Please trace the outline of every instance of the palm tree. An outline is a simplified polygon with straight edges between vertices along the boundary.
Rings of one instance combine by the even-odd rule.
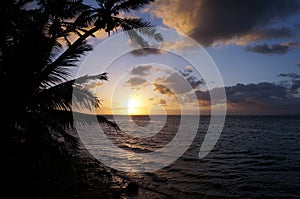
[[[161,37],[149,23],[141,19],[132,17],[119,18],[121,12],[127,13],[142,8],[153,0],[97,0],[99,7],[95,8],[84,4],[82,0],[13,0],[11,1],[1,1],[1,26],[4,30],[0,32],[1,39],[0,44],[0,76],[2,95],[3,136],[5,141],[1,146],[6,149],[13,143],[19,147],[14,147],[16,154],[21,153],[25,155],[38,149],[40,156],[50,152],[56,155],[61,154],[66,158],[70,147],[76,148],[78,144],[77,138],[67,132],[68,128],[73,128],[72,105],[72,90],[78,92],[77,99],[79,108],[89,109],[93,106],[101,106],[99,101],[90,91],[73,82],[82,83],[92,79],[107,81],[107,73],[91,76],[85,76],[78,79],[72,79],[72,69],[77,67],[77,63],[85,53],[92,50],[91,46],[87,44],[87,39],[97,31],[104,30],[109,34],[114,31],[145,27],[145,29],[133,30],[128,33],[129,37],[137,42],[143,47],[148,48],[145,36],[161,41]],[[104,117],[98,116],[99,122],[104,122],[115,128],[118,127]],[[38,2],[33,6],[28,8],[28,3]],[[25,151],[23,146],[30,146]],[[7,158],[12,158],[10,153]],[[76,40],[72,39],[76,35]]]

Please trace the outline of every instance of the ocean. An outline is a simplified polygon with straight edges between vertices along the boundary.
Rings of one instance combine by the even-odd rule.
[[[183,154],[168,165],[152,172],[140,172],[136,173],[134,169],[125,174],[142,186],[174,198],[256,198],[300,198],[300,116],[226,116],[224,127],[220,137],[213,149],[208,155],[200,159],[198,154],[210,121],[210,116],[200,116],[199,126],[195,137]],[[145,160],[135,158],[142,154],[152,153],[167,145],[176,135],[181,118],[180,116],[170,116],[166,118],[138,116],[132,118],[120,116],[115,120],[120,126],[122,131],[117,132],[104,125],[100,126],[104,131],[109,140],[117,147],[135,154],[137,156],[115,153],[121,157],[114,160],[116,165],[120,164],[127,168],[133,167],[137,164],[143,165]],[[97,134],[99,125],[92,125],[84,129],[89,135],[82,138],[90,152],[96,154],[100,151],[112,151],[110,144],[98,144],[93,135]],[[159,158],[152,160],[153,164],[158,163],[163,160]],[[198,120],[197,116],[188,116],[190,120]],[[188,131],[193,126],[186,126],[184,130]],[[108,166],[113,168],[114,164]],[[144,137],[139,137],[140,133]],[[126,164],[123,159],[127,159]]]

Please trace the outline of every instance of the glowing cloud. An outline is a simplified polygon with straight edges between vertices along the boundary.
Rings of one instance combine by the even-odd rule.
[[[296,29],[290,29],[282,26],[276,27],[271,27],[276,23],[299,12],[300,5],[299,1],[293,0],[289,1],[275,0],[262,1],[260,0],[245,1],[235,0],[222,1],[218,0],[156,0],[150,10],[155,15],[160,18],[165,25],[178,31],[186,34],[197,40],[201,44],[207,46],[218,44],[222,44],[235,43],[241,45],[260,40],[289,37],[293,36]]]

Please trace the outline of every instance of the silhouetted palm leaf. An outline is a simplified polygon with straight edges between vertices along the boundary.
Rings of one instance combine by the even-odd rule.
[[[72,129],[74,127],[72,111],[73,105],[79,110],[93,110],[100,107],[100,102],[94,94],[83,85],[88,81],[93,80],[107,81],[107,74],[103,74],[88,76],[83,76],[76,79],[71,79],[72,69],[77,66],[79,60],[85,53],[92,50],[91,46],[87,44],[87,39],[99,30],[104,30],[109,33],[119,29],[128,30],[129,37],[143,47],[147,47],[147,39],[152,39],[159,42],[163,39],[148,22],[135,18],[121,18],[117,16],[122,12],[127,12],[142,8],[152,0],[98,0],[99,8],[94,8],[83,4],[83,0],[39,0],[36,9],[26,10],[25,5],[34,0],[15,0],[13,1],[0,1],[1,28],[0,35],[0,86],[5,95],[3,102],[6,107],[1,112],[6,116],[3,120],[5,132],[12,134],[6,137],[18,135],[27,136],[28,140],[49,152],[55,151],[68,155],[68,147],[78,146],[77,138],[68,132],[68,128]],[[117,125],[103,116],[97,115],[98,122],[107,124],[117,130]],[[146,29],[131,30],[135,28],[142,28]],[[96,115],[85,115],[90,118]],[[17,83],[18,89],[14,88]]]
[[[157,33],[155,28],[148,22],[141,19],[135,18],[125,18],[123,19],[118,19],[120,20],[120,24],[122,28],[128,35],[130,39],[144,48],[148,48],[150,46],[149,45],[146,39],[150,39],[149,38],[154,40],[158,42],[162,42],[162,38],[161,34]]]
[[[45,66],[41,71],[39,75],[39,76],[41,80],[41,86],[45,86],[44,87],[49,85],[49,83],[55,85],[62,82],[66,81],[71,75],[70,71],[69,73],[69,68],[76,67],[80,57],[86,52],[91,50],[92,49],[90,45],[86,45],[84,41],[82,44],[75,47],[71,50],[67,51],[67,53],[65,53],[63,57],[61,56],[57,57],[54,61],[50,60],[49,61],[50,63]]]
[[[116,4],[113,9],[115,11],[121,12],[120,11],[128,12],[132,10],[136,10],[140,9],[144,7],[150,3],[154,1],[155,0],[118,0],[114,0],[111,2],[114,2]],[[106,0],[108,1],[110,0]]]
[[[63,110],[72,111],[72,95],[73,97],[73,104],[77,109],[82,110],[86,109],[91,110],[95,109],[100,107],[100,102],[89,90],[85,88],[83,84],[91,80],[107,80],[106,73],[98,75],[90,76],[83,76],[77,79],[71,80],[68,81],[55,86],[53,86],[47,89],[43,89],[34,96],[32,100],[35,104],[39,103],[39,109],[48,110],[46,109]]]

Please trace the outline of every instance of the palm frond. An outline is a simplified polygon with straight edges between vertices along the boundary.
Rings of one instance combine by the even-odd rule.
[[[125,30],[135,29],[141,34],[158,42],[164,41],[163,40],[162,36],[159,32],[158,34],[155,27],[151,25],[151,23],[142,19],[138,18],[134,18],[130,17],[132,18],[126,18],[122,19],[122,28]]]
[[[64,19],[72,19],[82,12],[89,9],[89,6],[83,4],[83,0],[39,0],[39,5],[44,14],[46,15],[46,14],[53,17],[56,17]]]
[[[67,143],[76,146],[77,142],[75,137],[68,132],[68,128],[74,128],[73,110],[94,110],[101,105],[99,99],[84,84],[91,80],[107,80],[107,74],[87,75],[69,81],[73,69],[84,54],[93,49],[87,43],[87,39],[97,31],[102,29],[109,32],[122,26],[123,30],[129,30],[129,36],[143,47],[148,47],[147,37],[160,42],[161,39],[148,22],[133,18],[120,19],[116,17],[121,12],[126,12],[139,9],[153,1],[151,0],[97,0],[101,7],[96,9],[83,4],[83,0],[37,0],[37,9],[27,10],[22,6],[34,0],[15,0],[9,1],[5,0],[0,2],[0,13],[2,17],[1,21],[4,28],[1,32],[0,43],[1,74],[1,82],[11,99],[5,99],[8,108],[4,110],[6,114],[12,111],[16,114],[5,120],[5,129],[12,129],[16,132],[26,132],[34,143],[34,150],[38,152],[35,147],[41,147],[45,144],[45,151],[55,154],[58,150],[68,154]],[[98,114],[95,121],[106,124],[118,130],[117,124]],[[20,85],[20,92],[14,92],[15,81]],[[20,59],[25,67],[19,67],[17,72],[13,66],[19,66]],[[78,36],[74,42],[71,38],[74,33]],[[131,29],[145,27],[144,31]]]
[[[93,123],[98,122],[100,124],[105,124],[109,126],[107,127],[111,127],[115,130],[120,130],[119,126],[113,121],[112,121],[108,119],[104,116],[100,115],[89,114],[78,112],[73,112],[73,114],[75,117],[77,122],[82,125],[86,125],[95,124]]]
[[[74,102],[73,106],[80,110],[89,109],[87,110],[92,110],[100,107],[100,102],[96,96],[94,96],[92,92],[85,88],[83,84],[91,80],[99,80],[104,81],[108,80],[106,72],[101,74],[95,75],[88,75],[82,76],[76,79],[70,80],[60,84],[46,88],[40,90],[40,92],[35,95],[32,100],[32,104],[39,104],[39,109],[46,110],[52,109],[57,110],[65,110],[72,111],[72,101]]]
[[[137,10],[142,8],[154,1],[155,0],[120,0],[116,1],[113,2],[115,2],[115,6],[114,6],[113,10],[117,11],[121,11],[128,12],[133,10]]]
[[[65,145],[61,143],[60,138],[64,137],[58,132],[55,132],[51,127],[53,126],[50,121],[46,114],[42,113],[21,113],[21,117],[20,115],[16,118],[16,122],[18,126],[22,129],[22,133],[23,133],[27,140],[26,141],[32,143],[30,144],[34,143],[40,146],[39,150],[47,149],[45,148],[51,148],[52,150],[67,151],[64,149]],[[70,142],[73,143],[73,141]]]
[[[50,121],[51,125],[56,126],[60,126],[65,129],[74,129],[74,126],[73,115],[71,111],[57,110],[44,110],[43,113]]]
[[[22,8],[27,4],[34,1],[35,0],[20,0],[16,2],[16,5],[20,7],[21,8]]]
[[[49,64],[43,68],[43,69],[39,74],[39,76],[41,80],[41,85],[44,87],[51,83],[55,85],[64,81],[70,77],[70,72],[67,70],[73,67],[76,67],[76,63],[78,62],[80,57],[86,52],[91,50],[93,48],[89,45],[85,44],[86,42],[83,43],[83,44],[76,46],[71,50],[67,51],[65,51],[64,56],[60,56],[53,61],[49,60],[50,64]],[[56,55],[52,55],[53,58]]]
[[[48,109],[57,110],[61,110],[72,111],[72,101],[74,102],[73,106],[81,110],[86,110],[84,109],[92,110],[95,108],[99,108],[100,102],[90,91],[81,86],[74,84],[74,80],[54,86],[47,89],[42,89],[38,94],[34,95],[32,100],[31,100],[33,104],[38,104],[38,108],[42,110],[50,110]]]
[[[93,110],[97,108],[100,108],[100,104],[101,104],[100,100],[87,89],[81,87],[75,86],[73,88],[73,107],[77,108],[75,109],[83,110],[87,109],[89,110]]]
[[[122,28],[127,34],[131,40],[139,45],[143,48],[149,48],[149,44],[147,40],[148,39],[152,39],[160,43],[163,39],[160,33],[157,33],[156,30],[150,23],[138,18],[123,18],[125,19],[120,19],[121,23],[120,23]]]
[[[77,149],[79,145],[79,141],[78,138],[72,135],[67,132],[63,125],[57,123],[54,118],[49,118],[50,115],[46,112],[43,112],[35,114],[27,114],[27,118],[31,118],[26,122],[27,127],[27,131],[31,134],[30,137],[31,141],[36,142],[42,147],[38,148],[49,152],[53,152],[56,154],[63,154],[65,158],[69,158],[71,154],[69,150],[71,148]]]
[[[92,26],[95,21],[96,21],[98,16],[97,11],[98,10],[92,9],[88,10],[87,10],[83,12],[75,19],[74,24],[76,26],[83,27],[87,27]]]
[[[51,135],[54,140],[66,143],[70,145],[71,147],[78,148],[79,146],[79,140],[76,136],[75,138],[75,132],[74,135],[72,135],[69,133],[68,133],[66,128],[60,124],[55,121],[57,120],[51,120],[49,117],[48,119],[44,121],[48,122],[44,124],[49,128],[50,132],[51,130]],[[57,117],[61,117],[60,115]]]
[[[112,127],[116,130],[120,130],[119,126],[114,122],[113,122],[109,120],[105,117],[101,115],[97,115],[97,119],[99,123],[103,123],[108,125],[108,126]]]
[[[107,73],[100,73],[102,74],[94,75],[88,75],[82,76],[76,79],[75,82],[78,84],[82,84],[87,82],[91,80],[102,80],[107,81],[108,79]]]
[[[64,110],[71,111],[72,109],[72,87],[70,87],[66,85],[62,86],[58,86],[54,86],[48,89],[44,89],[42,90],[38,93],[33,96],[31,100],[31,103],[33,107],[29,107],[33,110],[35,110],[35,107],[39,109],[35,111],[42,110]]]
[[[126,31],[126,34],[129,36],[130,40],[137,44],[143,48],[148,48],[150,47],[148,42],[146,41],[144,37],[140,35],[137,31],[133,29],[130,29]],[[124,30],[126,30],[125,28]]]

